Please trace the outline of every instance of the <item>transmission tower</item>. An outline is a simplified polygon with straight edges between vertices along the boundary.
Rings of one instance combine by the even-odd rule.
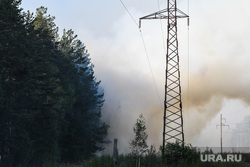
[[[179,60],[178,46],[177,31],[177,18],[189,18],[189,16],[177,8],[176,0],[167,0],[167,8],[151,14],[140,18],[140,27],[141,25],[141,20],[148,19],[167,19],[167,51],[166,58],[165,91],[164,107],[163,128],[163,158],[165,152],[166,144],[171,143],[176,141],[180,143],[184,143],[183,122],[182,110],[181,91],[180,79]]]

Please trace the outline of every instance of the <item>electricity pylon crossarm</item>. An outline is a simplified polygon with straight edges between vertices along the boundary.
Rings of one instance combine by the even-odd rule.
[[[189,16],[183,12],[181,10],[177,9],[176,10],[176,16],[170,15],[168,15],[168,12],[174,12],[175,10],[176,9],[169,9],[168,11],[168,7],[167,9],[164,9],[154,13],[148,15],[140,18],[139,21],[139,28],[141,28],[141,20],[148,19],[146,20],[155,19],[168,19],[170,17],[171,20],[173,16],[174,19],[175,17],[178,18],[188,18]]]
[[[177,18],[189,18],[189,16],[183,12],[181,10],[177,9],[176,0],[167,0],[167,8],[151,14],[140,18],[139,27],[141,26],[141,20],[149,19],[167,19],[167,51],[166,58],[165,91],[164,106],[163,129],[163,155],[164,157],[166,143],[170,143],[176,141],[180,143],[184,143],[183,122],[182,110],[181,91],[180,79],[179,60],[178,46],[177,29]]]

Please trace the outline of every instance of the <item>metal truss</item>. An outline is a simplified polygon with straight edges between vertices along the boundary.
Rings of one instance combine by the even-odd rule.
[[[180,81],[179,58],[178,48],[177,29],[177,18],[188,18],[189,16],[183,12],[177,9],[176,0],[168,0],[168,4],[167,9],[162,10],[140,18],[140,27],[141,25],[141,20],[146,19],[167,19],[167,48],[166,61],[165,88],[164,111],[164,116],[163,123],[164,121],[163,130],[163,156],[164,156],[166,144],[171,143],[176,141],[180,143],[184,143],[183,122],[182,112],[181,89]]]

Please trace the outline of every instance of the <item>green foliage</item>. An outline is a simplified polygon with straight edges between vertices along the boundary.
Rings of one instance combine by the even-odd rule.
[[[77,162],[90,157],[97,151],[103,149],[103,143],[107,132],[108,126],[100,120],[104,94],[99,87],[100,81],[96,81],[94,76],[93,65],[90,60],[89,55],[86,51],[85,47],[80,40],[76,40],[71,31],[63,36],[60,42],[57,33],[58,29],[54,22],[54,18],[47,14],[47,9],[43,7],[39,8],[35,16],[29,12],[25,13],[18,7],[21,1],[13,0],[1,0],[0,3],[0,115],[0,144],[1,166],[16,166],[14,167],[31,166],[42,167],[57,166],[59,161],[68,162]],[[72,36],[72,39],[65,39]]]
[[[198,151],[190,145],[186,145],[183,143],[176,142],[174,143],[167,143],[165,147],[165,153],[164,155],[166,163],[169,164],[177,165],[180,162],[184,164],[191,164],[195,162],[199,159],[200,155],[199,151]]]
[[[185,145],[184,152],[189,153],[187,152],[192,152],[193,157],[191,159],[195,160],[191,162],[187,159],[191,157],[191,155],[181,158],[174,164],[163,165],[162,158],[161,154],[158,152],[156,152],[155,147],[151,146],[150,150],[146,155],[141,157],[140,162],[140,167],[193,167],[246,167],[247,165],[244,161],[240,162],[226,162],[228,163],[222,162],[201,162],[197,156],[196,154],[201,153],[194,148],[190,145]],[[113,163],[112,156],[108,155],[100,155],[102,156],[92,158],[91,160],[83,162],[82,165],[58,165],[61,167],[81,167],[79,166],[86,167],[112,167]],[[136,163],[136,158],[131,154],[122,154],[118,156],[117,163],[118,161],[117,167],[134,167]],[[178,145],[183,147],[179,144],[175,144],[174,142],[175,147],[170,148],[179,150]],[[174,152],[174,149],[170,151]]]
[[[133,139],[131,140],[130,145],[132,152],[135,156],[141,156],[142,153],[146,152],[148,147],[147,143],[146,139],[147,141],[148,136],[146,132],[146,124],[145,119],[141,113],[139,117],[140,118],[138,118],[134,127],[133,126],[133,131],[135,135]]]
[[[37,8],[36,12],[36,16],[34,20],[33,19],[34,30],[39,30],[41,34],[42,33],[47,33],[51,38],[52,36],[52,40],[55,41],[58,39],[58,28],[54,22],[55,18],[54,16],[46,15],[47,13],[47,8],[43,7],[39,7],[41,8]]]
[[[161,166],[161,162],[162,160],[161,155],[160,153],[156,151],[155,147],[151,145],[150,148],[144,158],[145,162],[145,166],[151,167],[160,166]]]
[[[76,39],[76,36],[72,30],[66,31],[64,30],[63,36],[62,36],[59,47],[62,52],[64,56],[71,60],[74,70],[70,75],[71,79],[71,85],[74,85],[74,93],[75,99],[72,107],[72,111],[68,112],[65,121],[67,121],[67,126],[63,134],[64,136],[61,141],[61,144],[63,149],[62,156],[63,160],[70,161],[70,162],[79,161],[84,158],[85,159],[90,157],[97,151],[103,150],[103,145],[104,139],[107,134],[108,125],[100,121],[101,113],[101,108],[104,102],[103,98],[104,94],[100,92],[99,87],[100,82],[101,81],[97,82],[94,76],[93,66],[90,62],[89,54],[87,52],[86,48],[81,41]],[[63,147],[64,144],[67,147]]]
[[[162,157],[160,153],[156,151],[154,147],[152,145],[149,150],[149,152],[140,158],[140,167],[195,167],[246,167],[247,165],[244,161],[240,162],[201,162],[200,159],[200,152],[195,148],[190,145],[183,145],[179,143],[168,143],[168,147],[169,151],[175,154],[180,153],[180,149],[182,155],[174,155],[179,157],[179,159],[175,159],[176,162],[171,164],[168,162],[166,165],[166,161],[162,163]],[[83,163],[82,167],[112,167],[113,165],[112,156],[108,155],[101,155]],[[136,163],[136,159],[134,155],[132,154],[122,154],[118,156],[117,162],[117,167],[134,167]],[[72,166],[68,166],[66,167],[70,167]],[[74,167],[73,164],[72,167]],[[138,167],[138,162],[137,165]]]
[[[164,163],[163,161],[164,166],[169,167],[201,167],[199,166],[206,167],[245,167],[246,165],[244,161],[240,162],[202,162],[200,159],[200,154],[209,154],[213,153],[211,149],[207,149],[206,151],[201,153],[200,151],[190,145],[183,144],[183,143],[176,142],[174,143],[167,143],[166,145],[166,149],[164,159]]]
[[[113,160],[111,156],[107,155],[101,155],[100,157],[96,157],[94,158],[86,164],[83,165],[83,167],[113,167]]]
[[[103,155],[99,157],[96,157],[90,161],[84,163],[83,167],[112,167],[113,165],[113,160],[111,156],[109,155]],[[133,154],[122,154],[118,156],[117,163],[118,161],[117,167],[134,167],[135,165],[136,160]],[[141,167],[160,167],[161,165],[161,156],[158,154],[154,154],[154,156],[155,160],[149,157],[153,155],[148,155],[144,157],[141,157]]]
[[[124,155],[126,154],[121,154],[123,155],[119,155],[117,161],[118,162],[117,166],[120,167],[134,167],[135,165],[134,166],[135,162],[135,158],[134,155],[130,154]]]

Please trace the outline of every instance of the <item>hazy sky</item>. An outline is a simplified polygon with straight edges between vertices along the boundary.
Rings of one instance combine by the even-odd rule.
[[[190,26],[188,31],[186,19],[178,20],[178,33],[180,54],[183,108],[184,116],[184,130],[186,142],[196,146],[220,146],[220,132],[218,127],[220,114],[227,120],[222,123],[230,125],[230,129],[223,127],[223,141],[225,146],[242,146],[249,147],[250,143],[245,141],[247,137],[246,135],[250,130],[246,128],[250,123],[249,113],[250,109],[250,49],[249,45],[250,41],[249,21],[250,13],[250,0],[190,0],[188,5],[188,0],[178,0],[178,8],[190,15]],[[140,32],[133,20],[126,11],[119,0],[76,0],[72,1],[60,0],[23,0],[21,7],[34,12],[37,7],[43,6],[48,7],[48,13],[56,17],[55,21],[61,34],[63,29],[73,29],[89,50],[91,59],[95,66],[95,72],[97,79],[102,81],[101,85],[104,89],[106,101],[102,111],[103,119],[111,125],[109,139],[118,138],[119,152],[129,152],[129,144],[133,134],[132,129],[139,114],[143,113],[146,119],[149,136],[149,143],[158,146],[162,141],[163,96],[164,92],[165,48],[166,22],[162,21],[142,21],[142,32],[160,98],[159,100],[155,89]],[[122,0],[136,21],[141,17],[159,10],[158,1],[161,10],[167,5],[165,0]]]

